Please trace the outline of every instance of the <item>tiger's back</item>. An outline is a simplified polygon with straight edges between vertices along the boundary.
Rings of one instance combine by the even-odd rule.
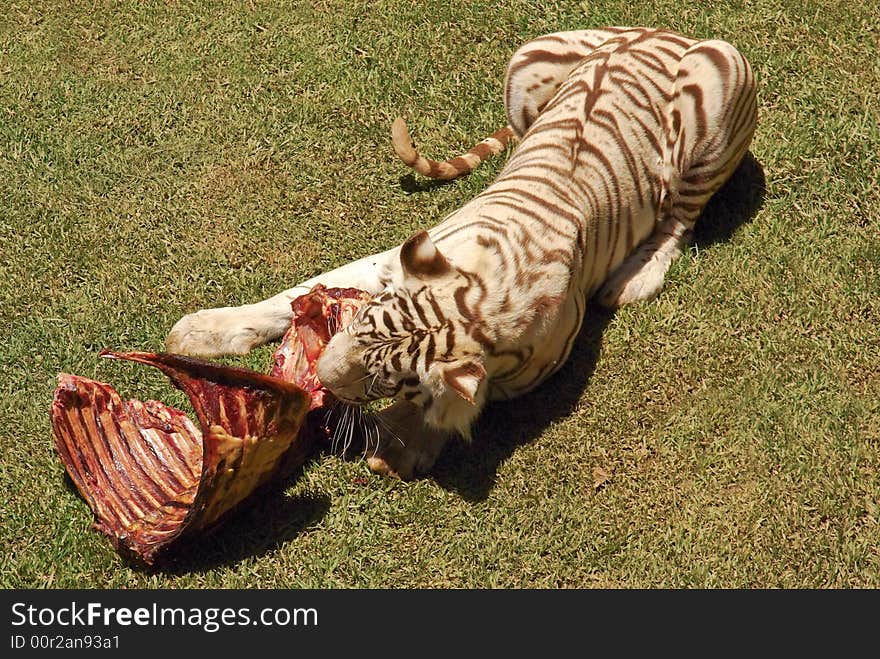
[[[741,76],[740,89],[728,91],[734,105],[742,105],[743,122],[732,131],[748,133],[700,178],[693,204],[678,193],[693,161],[676,151],[682,118],[674,109],[674,101],[699,89],[691,71],[680,69],[684,56],[702,42],[665,31],[622,28],[554,34],[529,43],[514,55],[508,69],[505,97],[510,125],[523,139],[493,185],[429,232],[438,249],[461,269],[474,274],[472,288],[460,297],[483,320],[482,340],[488,356],[492,398],[515,396],[539,384],[565,361],[582,321],[586,302],[617,268],[668,219],[692,223],[705,201],[733,170],[745,152],[754,122],[754,82],[746,62],[741,56],[721,74]],[[693,134],[706,130],[706,118],[696,117]],[[709,47],[710,61],[722,61]],[[729,143],[729,135],[717,140]]]

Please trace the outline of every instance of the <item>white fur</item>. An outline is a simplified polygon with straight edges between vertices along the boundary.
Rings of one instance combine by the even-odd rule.
[[[293,299],[308,292],[315,285],[319,283],[329,287],[356,287],[376,295],[384,288],[384,282],[388,275],[389,267],[397,261],[400,247],[395,248],[360,259],[310,279],[261,302],[235,307],[225,307],[203,310],[184,316],[173,327],[166,340],[167,351],[203,357],[214,357],[226,354],[245,354],[255,347],[280,338],[289,327],[292,317],[291,303]]]

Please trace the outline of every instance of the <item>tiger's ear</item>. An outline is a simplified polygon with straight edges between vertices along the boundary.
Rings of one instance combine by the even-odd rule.
[[[435,246],[427,232],[423,230],[410,237],[402,246],[400,252],[400,259],[404,272],[408,275],[420,278],[429,278],[438,277],[449,273],[452,269],[451,265]]]
[[[447,385],[453,389],[458,395],[471,404],[475,404],[475,399],[478,388],[487,375],[485,368],[481,363],[474,361],[462,361],[451,364],[443,370],[443,378]]]

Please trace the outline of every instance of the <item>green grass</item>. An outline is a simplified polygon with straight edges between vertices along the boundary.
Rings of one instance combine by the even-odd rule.
[[[108,3],[14,2],[0,14],[0,542],[0,586],[13,587],[880,587],[880,7],[858,0],[724,0],[712,3],[599,1],[535,3],[513,0],[431,4],[399,2]],[[192,540],[173,563],[148,571],[126,564],[90,526],[91,511],[67,484],[53,448],[48,410],[58,371],[109,380],[126,396],[182,402],[160,374],[96,358],[100,348],[160,349],[173,321],[196,308],[253,302],[350,259],[392,246],[466,202],[492,181],[500,159],[450,186],[415,187],[389,149],[390,120],[404,114],[426,154],[450,154],[482,138],[504,122],[500,90],[506,60],[522,42],[546,32],[611,24],[654,25],[731,41],[750,59],[759,79],[760,120],[752,151],[757,165],[739,176],[714,205],[699,242],[674,266],[660,299],[610,315],[594,309],[569,365],[528,398],[488,408],[472,446],[451,446],[429,478],[405,484],[369,474],[365,462],[321,455],[299,476],[238,514],[213,536]],[[265,371],[272,347],[234,361]],[[599,489],[592,486],[595,467],[612,475]]]

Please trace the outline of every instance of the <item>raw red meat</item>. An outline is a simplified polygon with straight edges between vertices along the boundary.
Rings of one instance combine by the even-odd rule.
[[[172,354],[136,352],[120,353],[105,351],[102,356],[138,362],[161,369],[190,399],[198,420],[198,427],[183,412],[156,401],[123,400],[108,384],[68,374],[59,374],[51,412],[56,449],[69,475],[94,512],[96,528],[110,537],[116,547],[150,563],[178,537],[212,526],[261,485],[304,464],[316,439],[327,434],[326,421],[318,408],[328,400],[328,394],[315,377],[315,364],[330,337],[349,321],[369,296],[355,289],[327,289],[320,286],[293,301],[294,320],[275,357],[271,375]]]
[[[311,410],[326,405],[329,393],[319,382],[315,370],[317,361],[330,339],[335,333],[349,324],[357,312],[371,298],[367,292],[353,288],[327,288],[319,284],[308,293],[292,301],[293,320],[279,347],[274,354],[271,375],[297,384],[312,395]]]
[[[328,442],[333,432],[328,412],[333,399],[332,395],[320,382],[316,373],[317,361],[332,336],[350,323],[357,312],[371,297],[367,292],[353,288],[327,288],[319,284],[308,293],[292,301],[293,320],[280,345],[274,354],[271,375],[296,383],[311,395],[311,407],[301,434],[308,434],[311,442]]]

